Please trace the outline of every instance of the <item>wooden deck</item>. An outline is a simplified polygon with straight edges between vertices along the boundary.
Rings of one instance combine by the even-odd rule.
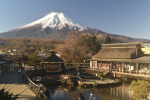
[[[98,86],[103,85],[112,85],[119,84],[122,82],[118,79],[114,79],[116,80],[110,79],[103,79],[105,80],[97,79],[81,79],[83,80],[79,80],[78,83],[80,85],[85,85],[83,84],[90,85],[100,85]]]
[[[139,79],[146,80],[150,80],[150,75],[148,74],[140,74],[126,73],[116,73],[116,77],[128,78]]]

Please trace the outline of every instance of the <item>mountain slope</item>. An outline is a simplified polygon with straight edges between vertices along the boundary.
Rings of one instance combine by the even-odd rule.
[[[101,31],[96,29],[92,29],[75,22],[68,17],[62,13],[53,12],[46,16],[38,20],[26,25],[10,31],[0,34],[0,37],[7,38],[35,38],[39,39],[44,38],[50,38],[61,39],[65,39],[68,32],[71,31],[76,31],[76,30],[80,31],[84,33],[91,33],[91,34],[96,32],[101,33],[105,33]]]
[[[86,27],[79,24],[75,22],[68,17],[62,13],[54,12],[53,12],[48,15],[36,21],[21,27],[19,28],[25,28],[36,25],[41,25],[42,27],[42,29],[48,28],[46,27],[53,28],[62,29],[63,27],[67,27],[71,30],[77,29],[78,30],[82,30],[86,29]]]
[[[77,23],[62,13],[53,12],[38,20],[26,25],[15,29],[7,32],[1,33],[0,36],[2,38],[29,38],[44,39],[48,38],[53,39],[65,39],[68,32],[73,31],[80,31],[80,33],[95,34],[100,34],[100,37],[104,39],[105,37],[108,33],[101,31],[101,30],[89,28],[78,23]],[[148,40],[142,39],[136,39],[124,36],[112,34],[109,34],[113,40],[114,41],[125,42],[129,42],[146,41]]]

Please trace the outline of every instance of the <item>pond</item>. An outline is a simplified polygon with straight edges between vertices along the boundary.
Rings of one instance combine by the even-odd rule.
[[[128,90],[128,88],[131,83],[131,81],[125,81],[127,82],[123,82],[122,85],[116,86],[99,87],[97,88],[82,88],[78,86],[74,87],[67,87],[60,85],[62,86],[47,86],[49,90],[50,94],[49,96],[53,99],[51,100],[77,100],[78,95],[79,97],[79,92],[81,92],[84,97],[84,100],[89,100],[90,95],[91,91],[95,96],[97,98],[92,100],[132,100],[130,95],[131,93],[132,92]]]

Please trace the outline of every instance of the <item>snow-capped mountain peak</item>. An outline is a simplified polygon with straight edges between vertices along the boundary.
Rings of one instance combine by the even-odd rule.
[[[59,12],[53,12],[44,17],[36,21],[21,27],[19,28],[24,28],[39,24],[42,25],[42,29],[43,29],[47,28],[45,27],[56,28],[60,29],[66,26],[69,27],[70,30],[77,29],[77,30],[81,30],[88,29],[86,27],[79,24],[75,22],[65,15],[63,13]]]

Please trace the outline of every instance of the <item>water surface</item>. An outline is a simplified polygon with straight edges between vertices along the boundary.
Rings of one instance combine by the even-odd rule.
[[[79,92],[81,92],[84,97],[85,100],[89,100],[90,94],[92,91],[93,93],[96,97],[96,99],[94,100],[132,100],[130,95],[131,93],[132,92],[128,90],[128,88],[131,82],[126,81],[128,82],[123,82],[122,85],[116,86],[109,86],[94,88],[82,88],[78,86],[74,87],[57,86],[48,86],[50,92],[50,96],[52,99],[53,100],[77,100],[78,95],[79,97]]]

